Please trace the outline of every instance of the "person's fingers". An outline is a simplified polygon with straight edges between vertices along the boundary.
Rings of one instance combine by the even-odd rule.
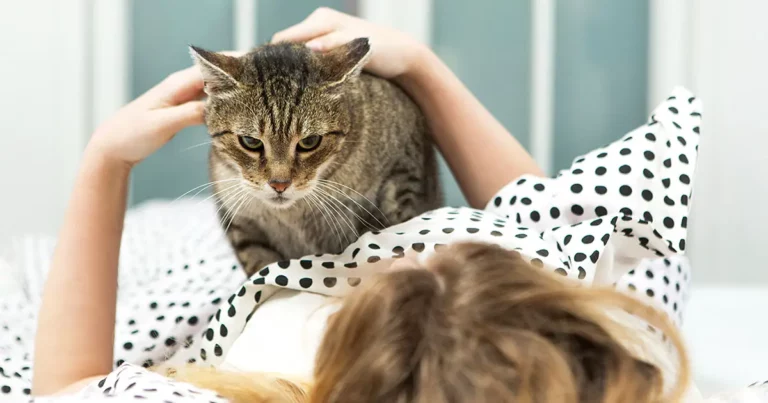
[[[148,91],[136,101],[145,104],[150,108],[157,108],[161,107],[179,105],[189,101],[199,99],[203,94],[203,88],[204,84],[198,67],[194,66],[175,72],[170,75],[160,83]]]
[[[306,43],[306,46],[315,51],[325,51],[330,50],[345,44],[354,39],[353,35],[351,33],[344,31],[335,31],[330,33],[313,39]]]
[[[158,131],[169,137],[181,130],[190,126],[199,125],[204,123],[204,102],[200,101],[192,101],[179,105],[170,107],[155,111],[153,117]]]
[[[281,42],[305,42],[319,36],[332,32],[338,25],[338,21],[340,17],[340,13],[334,10],[326,8],[318,8],[303,21],[279,32],[274,35],[271,41],[272,43]]]
[[[201,73],[196,65],[180,71],[171,75],[167,81],[167,92],[165,92],[162,101],[168,105],[180,105],[190,101],[198,99],[202,96],[204,84]]]

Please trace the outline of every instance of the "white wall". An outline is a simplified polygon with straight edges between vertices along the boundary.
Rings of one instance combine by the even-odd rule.
[[[761,0],[652,0],[649,102],[654,105],[663,98],[671,85],[685,84],[704,101],[701,147],[690,222],[690,257],[694,268],[692,297],[686,312],[684,330],[697,384],[705,395],[741,388],[753,382],[768,379],[768,350],[764,342],[768,336],[768,326],[761,315],[768,302],[768,271],[762,261],[768,257],[768,211],[768,167],[765,156],[768,149],[768,121],[766,117],[768,86],[768,26],[764,18],[768,13],[768,2]]]
[[[128,0],[29,0],[0,2],[0,75],[4,94],[0,99],[0,210],[0,245],[6,244],[8,236],[26,234],[55,234],[61,222],[81,153],[93,128],[122,105],[128,97],[127,75],[128,57],[127,12]]]
[[[764,262],[768,257],[768,135],[768,27],[765,20],[768,10],[768,2],[760,0],[700,0],[691,2],[690,59],[691,86],[704,102],[700,165],[695,186],[691,227],[691,258],[695,268],[694,281],[719,284],[732,283],[768,285],[768,271]]]
[[[0,66],[3,94],[0,98],[0,239],[23,232],[54,233],[60,222],[72,183],[77,161],[90,125],[87,109],[90,86],[84,85],[88,72],[88,56],[86,51],[87,25],[86,1],[33,0],[0,2]]]
[[[768,26],[762,17],[768,14],[768,2],[759,0],[651,0],[652,14],[650,102],[655,105],[674,83],[689,85],[705,103],[702,147],[691,228],[690,254],[696,268],[696,281],[710,283],[768,283],[768,272],[755,263],[768,256],[763,228],[768,224],[768,179],[768,166],[762,160],[768,145],[768,119],[763,118],[768,90]],[[95,121],[102,119],[120,105],[126,97],[125,0],[97,1],[93,10],[89,10],[90,0],[31,0],[0,3],[0,47],[3,52],[0,65],[4,93],[0,102],[0,240],[11,233],[31,232],[54,233],[59,224],[71,185],[79,154]],[[362,0],[359,8],[364,15],[392,20],[428,42],[430,0],[413,2],[409,19],[401,20],[376,1]],[[254,0],[240,0],[237,4],[254,5]],[[90,25],[91,12],[98,14]]]

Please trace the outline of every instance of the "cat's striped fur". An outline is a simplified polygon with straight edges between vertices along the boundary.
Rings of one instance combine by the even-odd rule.
[[[358,39],[333,51],[321,54],[313,52],[301,45],[281,44],[262,46],[238,58],[192,47],[192,53],[203,73],[209,97],[206,108],[206,123],[213,138],[210,156],[210,171],[223,224],[240,261],[249,276],[271,262],[319,253],[339,253],[360,234],[404,221],[430,209],[437,208],[441,203],[435,154],[424,118],[416,105],[400,88],[388,81],[359,72],[371,49],[366,39]],[[314,135],[322,136],[316,148],[307,151],[302,145],[314,143]]]

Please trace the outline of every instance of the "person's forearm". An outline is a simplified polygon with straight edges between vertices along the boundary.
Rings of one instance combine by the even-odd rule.
[[[126,204],[127,187],[130,169],[127,165],[108,161],[96,153],[86,151],[65,218],[45,287],[35,343],[35,357],[33,391],[35,395],[49,394],[86,377],[109,373],[112,367],[118,256]]]
[[[398,79],[399,83],[419,105],[426,117],[436,143],[446,160],[470,205],[476,208],[483,208],[494,194],[509,182],[523,174],[544,175],[533,159],[514,137],[493,117],[439,58],[430,51],[424,50],[412,72]]]

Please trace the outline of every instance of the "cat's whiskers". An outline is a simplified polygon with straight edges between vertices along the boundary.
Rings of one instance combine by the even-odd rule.
[[[223,196],[218,198],[220,205],[216,212],[216,216],[221,212],[223,207],[225,212],[220,219],[220,224],[222,228],[228,213],[231,209],[228,205],[231,201],[235,200],[244,194],[248,192],[247,188],[239,184],[233,186],[238,187],[238,188],[229,192]]]
[[[226,223],[229,215],[232,211],[233,208],[228,205],[230,203],[224,204],[222,201],[222,204],[217,212],[217,216],[221,210],[221,214],[219,216],[219,226],[223,228],[225,223]],[[230,201],[236,199],[238,201],[243,192],[239,192],[236,196],[231,196]],[[235,203],[231,203],[233,205]]]
[[[336,197],[329,193],[327,189],[323,188],[319,183],[318,188],[314,189],[328,197],[337,204],[344,207],[348,211],[359,221],[366,226],[369,230],[374,230],[372,231],[383,229],[383,227],[379,228],[370,223],[358,214],[351,208],[344,203]],[[346,197],[354,202],[355,202],[352,198]]]
[[[242,200],[246,192],[240,190],[236,196],[232,196],[227,202],[224,213],[223,212],[220,222],[220,226],[221,224],[222,228],[229,218],[231,214],[235,211],[237,207]]]
[[[213,140],[210,140],[205,142],[191,146],[181,150],[180,153],[188,151],[192,149],[213,143]]]
[[[222,207],[225,207],[226,205],[225,201],[232,196],[242,191],[241,184],[236,184],[227,188],[215,193],[215,194],[208,197],[209,198],[216,196],[215,203],[219,204],[218,208],[216,212],[218,214]]]
[[[201,200],[198,204],[202,203],[214,197],[221,201],[225,195],[229,194],[229,191],[240,190],[238,189],[242,187],[242,183],[238,182],[228,187],[218,191],[214,192],[207,197]]]
[[[329,203],[327,203],[333,210],[336,214],[338,221],[342,222],[351,230],[356,240],[360,235],[352,219],[340,209],[337,205],[338,201],[318,189],[316,189],[318,192],[318,196],[322,196]],[[346,239],[346,232],[345,237]]]
[[[307,203],[312,205],[314,210],[316,208],[321,214],[324,220],[330,229],[330,227],[332,227],[331,223],[328,219],[324,211],[319,204],[315,196],[310,194],[306,196],[305,201],[306,199]],[[337,232],[337,234],[338,238],[341,245],[341,240],[340,235],[339,237]]]
[[[244,193],[243,189],[238,189],[231,192],[218,200],[220,204],[215,214],[219,217],[219,222],[222,227],[226,217],[228,213],[231,209],[229,206],[229,202],[235,199]]]
[[[356,239],[359,235],[356,229],[349,219],[334,203],[335,199],[327,195],[327,193],[318,188],[314,190],[318,193],[315,195],[324,199],[330,203],[326,204],[336,213],[337,220],[341,223],[343,222],[354,234]],[[346,239],[346,232],[345,237]]]
[[[236,208],[234,212],[231,216],[229,222],[226,227],[224,231],[226,233],[242,207],[247,204],[248,204],[249,206],[253,199],[247,192],[240,197],[240,201]]]
[[[309,202],[307,197],[300,199],[302,201],[307,205],[307,209],[312,213],[313,218],[313,222],[316,226],[318,220],[317,215],[312,205]]]
[[[387,223],[387,226],[381,225],[384,227],[389,226],[389,222],[385,214],[379,209],[377,205],[361,193],[350,187],[342,184],[338,182],[324,179],[316,179],[318,182],[341,187],[349,190],[361,197],[365,200],[369,202],[381,215]],[[373,216],[367,209],[367,211]]]
[[[341,236],[338,230],[334,221],[330,220],[326,213],[327,212],[330,216],[330,213],[319,198],[316,195],[310,194],[306,197],[317,205],[323,217],[328,225],[333,228],[334,231],[337,236],[340,246],[345,244],[341,241]]]
[[[237,209],[227,209],[219,221],[220,227],[223,228],[225,233],[226,233],[229,228],[234,220],[235,216],[238,212]],[[247,199],[247,198],[240,194],[238,201],[237,199],[238,206]]]
[[[201,192],[214,185],[218,183],[228,182],[235,181],[239,181],[239,178],[229,178],[231,179],[226,179],[208,182],[204,184],[195,187],[186,192],[175,199],[174,199],[172,203],[176,202],[190,193],[196,190],[199,190],[191,197],[193,198],[200,194]]]
[[[337,215],[335,210],[329,205],[327,201],[318,194],[313,195],[320,205],[328,214],[328,216],[333,224],[336,231],[339,236],[343,236],[344,240],[348,243],[350,242],[347,233],[344,228]],[[340,244],[344,244],[343,243],[340,239]]]
[[[363,223],[368,227],[373,230],[382,230],[387,227],[370,211],[344,192],[333,186],[329,184],[320,182],[314,181],[315,184],[326,191],[331,190],[345,197],[351,201],[356,205],[363,211],[369,215],[378,223],[379,227],[375,227],[366,220],[361,217],[348,207],[342,203],[347,209],[351,212]]]

